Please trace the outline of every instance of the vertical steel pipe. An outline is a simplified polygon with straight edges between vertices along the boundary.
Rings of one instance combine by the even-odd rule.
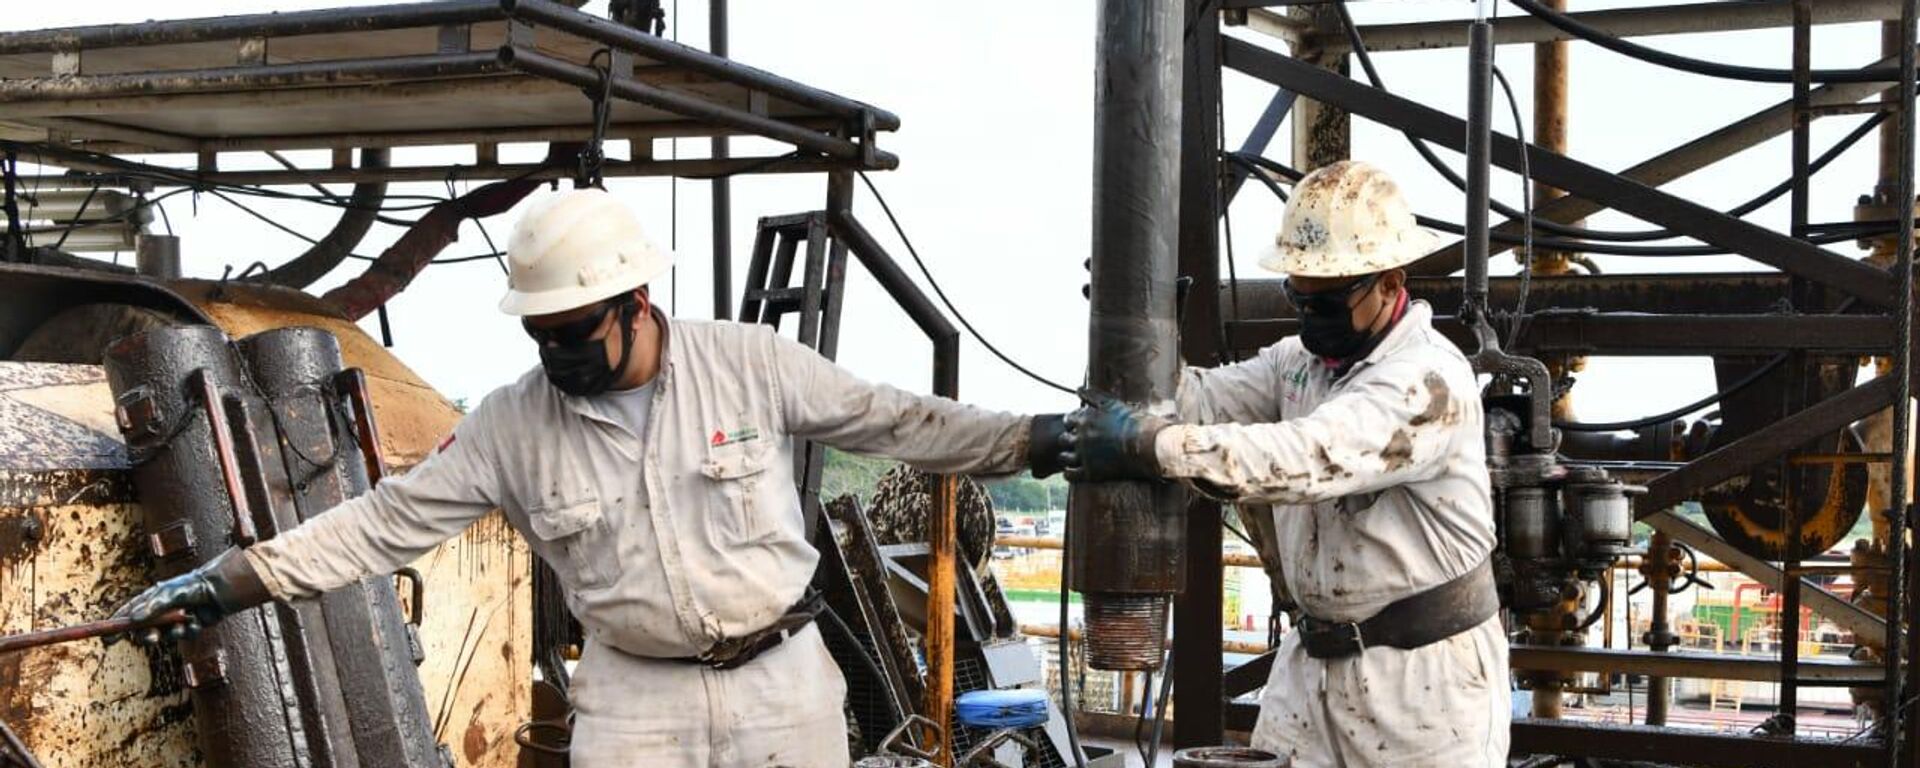
[[[1910,663],[1918,654],[1901,642],[1902,614],[1920,614],[1920,605],[1910,603],[1920,597],[1920,591],[1912,582],[1915,569],[1910,567],[1907,541],[1912,505],[1908,499],[1913,461],[1910,439],[1912,355],[1914,299],[1914,220],[1906,211],[1915,198],[1915,79],[1916,13],[1920,0],[1903,0],[1900,24],[1899,134],[1897,144],[1898,189],[1893,201],[1900,209],[1895,267],[1898,286],[1898,329],[1893,370],[1896,389],[1892,448],[1894,456],[1890,498],[1890,540],[1895,594],[1889,602],[1885,658],[1891,734],[1905,731],[1907,744],[1920,750],[1920,715],[1902,714],[1903,688],[1920,684],[1920,666]],[[1888,736],[1888,766],[1900,765],[1900,738]],[[1908,659],[1908,680],[1901,680],[1899,674],[1902,655]]]
[[[1183,62],[1180,162],[1179,274],[1196,286],[1220,286],[1219,220],[1230,196],[1222,187],[1219,119],[1221,67],[1219,63],[1220,15],[1211,0],[1185,0],[1188,21]],[[1187,508],[1186,535],[1188,541],[1185,581],[1193,587],[1180,594],[1173,616],[1173,661],[1169,678],[1176,717],[1171,725],[1175,748],[1220,744],[1224,734],[1224,703],[1220,651],[1223,635],[1222,611],[1221,504],[1196,496]],[[1195,366],[1226,363],[1220,291],[1189,290],[1179,311],[1182,358]],[[1248,141],[1257,154],[1267,137],[1255,136]],[[1279,121],[1271,104],[1267,116]]]
[[[731,320],[731,196],[730,177],[723,174],[714,176],[711,182],[712,203],[713,295],[713,315],[716,320]],[[728,57],[728,0],[711,0],[709,23],[710,53],[722,58]],[[730,157],[730,139],[724,135],[717,135],[711,138],[711,157],[718,160]]]
[[[1180,184],[1179,163],[1183,25],[1181,3],[1103,0],[1098,8],[1090,307],[1089,386],[1125,401],[1170,414],[1180,364],[1175,309]],[[1102,669],[1139,670],[1159,668],[1167,629],[1168,596],[1183,589],[1185,522],[1181,513],[1184,494],[1175,484],[1152,482],[1076,483],[1069,499],[1077,534],[1069,555],[1069,584],[1084,594],[1090,665]]]
[[[180,241],[176,235],[155,235],[142,233],[135,237],[136,271],[143,276],[165,280],[179,279],[182,275],[179,249]]]
[[[1490,191],[1491,143],[1490,120],[1493,47],[1491,43],[1490,26],[1485,20],[1478,20],[1469,26],[1469,81],[1465,152],[1466,156],[1465,267],[1465,303],[1462,311],[1484,318],[1487,311],[1489,242],[1488,213]]]

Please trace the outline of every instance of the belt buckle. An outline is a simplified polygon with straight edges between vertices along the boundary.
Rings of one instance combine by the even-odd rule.
[[[727,669],[735,661],[746,646],[746,637],[740,638],[725,638],[715,643],[705,651],[695,657],[697,661],[713,669]]]
[[[1303,627],[1315,638],[1312,644],[1326,649],[1325,658],[1341,658],[1362,654],[1365,648],[1361,630],[1357,622],[1325,622],[1314,620],[1311,625]]]

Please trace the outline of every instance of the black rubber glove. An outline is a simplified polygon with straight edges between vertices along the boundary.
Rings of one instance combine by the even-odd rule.
[[[1155,440],[1160,432],[1174,423],[1169,420],[1149,413],[1141,408],[1099,393],[1083,392],[1082,396],[1090,403],[1067,417],[1065,472],[1068,480],[1078,482],[1098,482],[1118,480],[1154,480],[1162,477],[1155,449]]]
[[[1064,457],[1067,448],[1065,414],[1035,415],[1030,421],[1027,457],[1030,471],[1035,478],[1044,478],[1059,473],[1065,468]]]
[[[185,610],[189,618],[187,622],[166,627],[141,630],[126,635],[140,645],[155,645],[165,636],[175,641],[190,638],[228,616],[269,601],[272,597],[240,548],[232,548],[198,568],[152,586],[120,607],[111,618],[149,621],[173,609]],[[110,644],[123,637],[116,635],[104,639]]]

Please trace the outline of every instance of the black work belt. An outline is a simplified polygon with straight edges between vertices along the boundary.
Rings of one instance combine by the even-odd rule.
[[[723,639],[698,656],[674,657],[667,660],[701,665],[720,670],[733,669],[744,665],[802,631],[824,609],[824,599],[810,589],[808,594],[768,627],[736,638]]]
[[[1434,588],[1393,602],[1368,619],[1358,622],[1329,622],[1306,616],[1299,623],[1302,645],[1310,657],[1321,659],[1342,658],[1359,654],[1367,647],[1389,647],[1410,650],[1442,640],[1478,626],[1497,613],[1500,604],[1489,561],[1484,561],[1470,571]]]

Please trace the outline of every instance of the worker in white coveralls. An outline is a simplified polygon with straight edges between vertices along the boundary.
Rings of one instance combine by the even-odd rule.
[[[1296,768],[1379,766],[1505,766],[1509,734],[1508,650],[1489,561],[1495,538],[1478,387],[1466,357],[1432,326],[1432,310],[1423,302],[1409,302],[1402,267],[1429,252],[1435,238],[1417,225],[1393,180],[1364,162],[1340,162],[1310,173],[1296,187],[1274,250],[1261,265],[1287,275],[1285,286],[1302,331],[1233,366],[1186,369],[1178,388],[1177,420],[1104,398],[1068,417],[1068,477],[1079,480],[1173,478],[1222,501],[1272,505],[1281,573],[1304,615],[1281,643],[1263,698],[1252,744],[1291,758]]]
[[[172,631],[178,637],[267,599],[299,600],[404,566],[497,507],[557,575],[588,640],[571,686],[575,718],[570,757],[575,768],[844,767],[849,761],[842,703],[846,686],[811,620],[820,607],[803,597],[819,556],[808,540],[794,478],[793,437],[812,439],[848,451],[885,456],[940,473],[1009,473],[1030,464],[1042,476],[1058,470],[1064,418],[1007,415],[863,381],[765,325],[670,320],[651,302],[646,285],[668,273],[671,259],[648,244],[633,214],[606,191],[583,188],[543,200],[520,220],[509,244],[509,289],[501,304],[539,345],[541,366],[492,393],[417,467],[271,540],[227,553],[200,569],[150,588],[116,615],[143,619],[184,607],[197,621]]]

